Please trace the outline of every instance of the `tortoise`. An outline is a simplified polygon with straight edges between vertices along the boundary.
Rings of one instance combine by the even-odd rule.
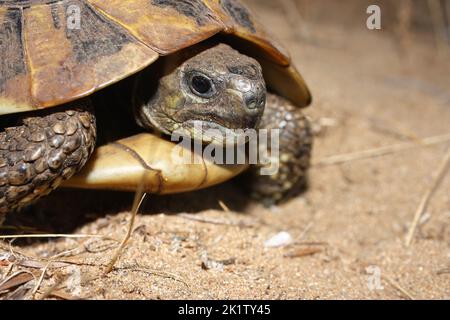
[[[203,143],[212,139],[197,134],[206,132],[195,128],[194,123],[221,130],[246,129],[279,129],[279,169],[276,174],[264,176],[255,171],[263,164],[251,166],[248,192],[269,203],[281,202],[298,186],[305,183],[312,142],[310,126],[301,109],[311,103],[311,95],[302,77],[292,64],[288,52],[264,28],[245,5],[236,0],[0,0],[0,50],[2,57],[0,65],[0,216],[29,205],[59,186],[133,191],[142,183],[146,192],[165,194],[183,192],[208,187],[231,179],[248,168],[248,163],[224,165],[203,158],[201,163],[179,164],[169,156],[178,145],[167,138],[178,129]]]

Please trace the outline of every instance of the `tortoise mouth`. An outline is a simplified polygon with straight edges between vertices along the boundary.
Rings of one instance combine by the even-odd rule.
[[[172,131],[171,135],[179,135],[191,138],[191,139],[205,143],[217,145],[227,145],[229,146],[242,144],[247,142],[248,138],[248,131],[255,129],[247,128],[244,129],[240,128],[230,128],[221,123],[210,119],[206,120],[202,119],[190,119],[179,124],[177,129]]]

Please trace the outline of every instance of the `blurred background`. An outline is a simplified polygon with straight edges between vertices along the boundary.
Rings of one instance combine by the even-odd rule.
[[[434,46],[443,50],[447,50],[450,43],[450,0],[403,0],[399,1],[387,0],[374,1],[366,0],[344,0],[340,1],[330,0],[279,0],[275,1],[265,0],[246,0],[252,7],[264,6],[271,10],[283,12],[297,37],[306,41],[317,41],[317,29],[324,27],[337,27],[341,29],[350,28],[359,28],[364,27],[363,22],[369,17],[365,10],[371,5],[376,5],[380,7],[382,16],[382,28],[384,32],[388,32],[398,40],[400,45],[406,48],[408,42],[413,41],[415,36],[424,36],[431,37],[434,42]]]
[[[387,0],[376,1],[372,0],[280,0],[276,1],[262,0],[246,0],[245,2],[260,16],[270,32],[277,36],[290,51],[297,66],[312,89],[315,108],[310,108],[314,116],[315,109],[325,108],[325,113],[334,113],[337,107],[355,116],[359,114],[393,131],[402,131],[401,136],[417,137],[431,132],[421,129],[426,115],[422,113],[420,121],[412,110],[433,113],[433,104],[450,107],[450,76],[450,0],[403,0],[399,1]],[[380,29],[371,30],[367,26],[367,21],[371,15],[367,11],[370,5],[378,5],[381,14]],[[323,114],[323,109],[318,115]]]

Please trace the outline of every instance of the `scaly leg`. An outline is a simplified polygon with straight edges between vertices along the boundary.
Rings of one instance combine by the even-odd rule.
[[[0,129],[0,224],[6,213],[28,205],[39,198],[48,194],[60,185],[62,181],[69,178],[82,168],[94,150],[96,138],[96,125],[92,107],[88,99],[83,99],[63,106],[22,115],[14,126]]]
[[[307,172],[309,167],[313,138],[309,121],[299,108],[293,106],[290,102],[285,99],[273,94],[268,94],[266,105],[260,128],[269,130],[269,138],[271,129],[279,129],[279,157],[272,157],[272,161],[278,161],[279,170],[275,174],[269,175],[260,175],[261,165],[254,166],[250,172],[251,176],[250,185],[253,197],[261,201],[267,206],[286,200],[300,191],[306,186],[307,180]],[[270,153],[270,143],[268,143]]]

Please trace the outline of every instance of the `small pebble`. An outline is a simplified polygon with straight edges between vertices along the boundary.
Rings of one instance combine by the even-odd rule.
[[[292,237],[288,232],[282,231],[284,232],[280,232],[264,242],[264,246],[267,248],[272,248],[285,246],[289,244],[293,241]]]

